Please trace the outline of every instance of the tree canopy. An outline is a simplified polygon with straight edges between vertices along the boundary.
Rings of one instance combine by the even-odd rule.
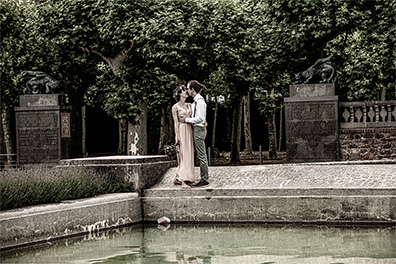
[[[1,100],[11,105],[15,105],[24,85],[20,75],[23,70],[34,69],[45,71],[62,82],[61,89],[75,105],[96,104],[103,108],[114,118],[133,120],[141,114],[139,106],[145,101],[158,117],[169,104],[170,97],[178,79],[184,83],[190,79],[196,79],[207,85],[206,93],[214,95],[230,95],[230,100],[238,103],[242,95],[260,88],[274,91],[275,95],[288,96],[288,86],[293,80],[294,73],[306,69],[319,58],[333,54],[337,72],[337,92],[343,100],[361,100],[396,99],[395,85],[396,1],[364,1],[325,0],[317,1],[268,0],[143,0],[139,1],[73,0],[56,1],[52,0],[21,1],[7,0],[1,2]],[[282,100],[270,100],[259,95],[262,113],[266,114],[279,110]]]

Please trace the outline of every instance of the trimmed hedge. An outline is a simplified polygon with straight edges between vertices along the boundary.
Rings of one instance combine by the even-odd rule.
[[[17,208],[30,205],[34,205],[48,203],[56,203],[65,200],[80,199],[108,193],[127,192],[131,191],[130,186],[123,181],[123,179],[106,175],[100,175],[91,170],[80,168],[59,168],[37,167],[38,168],[18,169],[11,169],[0,171],[0,210]]]

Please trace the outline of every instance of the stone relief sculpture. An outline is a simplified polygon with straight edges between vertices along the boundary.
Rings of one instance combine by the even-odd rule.
[[[297,84],[302,83],[306,84],[307,83],[319,81],[321,83],[327,83],[331,82],[335,74],[335,70],[333,66],[332,65],[331,60],[333,56],[333,54],[325,58],[322,58],[317,60],[314,65],[310,66],[307,70],[302,71],[295,74],[295,83]]]
[[[38,71],[23,71],[22,74],[22,78],[23,78],[28,81],[26,83],[26,88],[23,90],[24,94],[30,94],[47,93],[47,94],[56,89],[59,85],[59,81],[58,81],[54,79],[44,72]]]

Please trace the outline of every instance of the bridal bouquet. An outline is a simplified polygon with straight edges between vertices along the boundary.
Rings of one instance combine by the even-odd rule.
[[[178,145],[179,147],[180,143],[178,140],[175,144],[169,145],[165,145],[163,148],[163,154],[165,154],[169,157],[171,158],[175,158],[176,157],[178,152],[177,147]]]

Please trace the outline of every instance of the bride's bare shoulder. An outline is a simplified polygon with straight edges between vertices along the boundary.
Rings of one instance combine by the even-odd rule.
[[[172,106],[172,110],[177,108],[177,103]]]

